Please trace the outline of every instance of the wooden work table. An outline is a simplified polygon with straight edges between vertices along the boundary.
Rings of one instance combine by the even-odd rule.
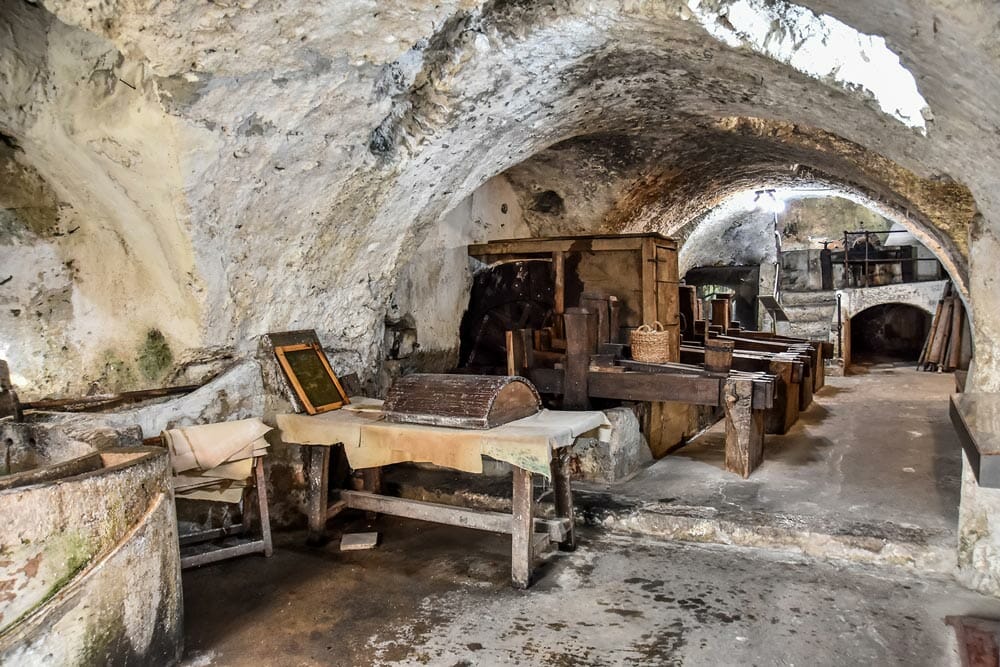
[[[313,542],[324,540],[326,520],[348,508],[512,535],[511,585],[523,589],[530,585],[534,559],[554,543],[562,550],[575,549],[573,504],[568,469],[569,453],[577,435],[609,425],[601,412],[545,412],[495,428],[480,431],[413,424],[392,424],[381,420],[380,402],[367,399],[369,408],[356,411],[345,409],[318,415],[286,414],[277,417],[284,442],[308,446],[308,510],[310,538]],[[482,471],[482,456],[509,462],[513,466],[512,513],[501,513],[405,499],[381,494],[379,470],[384,465],[408,461],[425,462],[474,473]],[[365,491],[341,491],[339,501],[328,504],[330,451],[333,446],[343,446],[351,467],[365,471]],[[533,479],[537,474],[552,480],[556,514],[554,519],[536,518]]]

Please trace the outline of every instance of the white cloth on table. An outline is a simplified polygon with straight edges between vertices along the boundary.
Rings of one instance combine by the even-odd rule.
[[[383,421],[380,410],[381,400],[356,398],[349,407],[317,415],[281,414],[276,418],[284,441],[304,445],[330,445],[342,443],[350,466],[355,469],[375,467],[404,462],[422,462],[481,474],[483,456],[506,462],[549,478],[553,450],[572,445],[577,436],[599,430],[599,438],[606,439],[610,433],[610,424],[604,414],[596,411],[578,412],[544,410],[534,415],[487,430],[462,429],[411,424],[400,424]]]

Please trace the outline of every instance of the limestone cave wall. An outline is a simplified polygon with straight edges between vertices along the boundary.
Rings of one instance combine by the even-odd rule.
[[[978,348],[970,386],[1000,391],[1000,295],[995,268],[1000,251],[1000,93],[999,8],[993,3],[933,0],[742,2],[763,21],[760,35],[735,27],[737,0],[647,2],[643,0],[469,0],[308,3],[291,0],[184,2],[177,0],[0,0],[0,356],[10,359],[18,388],[27,397],[198,379],[255,350],[255,336],[270,330],[315,327],[337,366],[375,378],[388,341],[385,322],[398,318],[391,299],[411,262],[469,196],[497,174],[505,173],[530,232],[659,230],[674,235],[736,191],[793,185],[835,186],[907,225],[942,261],[969,305]],[[803,67],[798,56],[832,31],[849,37],[844,53],[862,61],[883,46],[926,104],[907,112],[832,69]],[[978,583],[1000,592],[996,568],[979,560],[999,543],[986,516],[1000,501],[970,497],[962,508],[965,524],[983,527],[967,535],[965,551],[988,573]]]

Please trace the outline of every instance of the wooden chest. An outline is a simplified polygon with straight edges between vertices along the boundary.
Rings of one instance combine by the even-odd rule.
[[[398,379],[391,387],[383,406],[384,417],[387,421],[473,429],[488,429],[535,414],[542,408],[540,398],[534,386],[526,378],[506,376],[432,374],[412,374]]]

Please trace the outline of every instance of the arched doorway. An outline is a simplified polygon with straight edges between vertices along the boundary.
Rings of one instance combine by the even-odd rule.
[[[920,356],[921,350],[931,325],[931,314],[920,308],[909,304],[899,303],[888,303],[877,305],[866,309],[852,317],[850,321],[851,356],[853,363],[916,362]]]

